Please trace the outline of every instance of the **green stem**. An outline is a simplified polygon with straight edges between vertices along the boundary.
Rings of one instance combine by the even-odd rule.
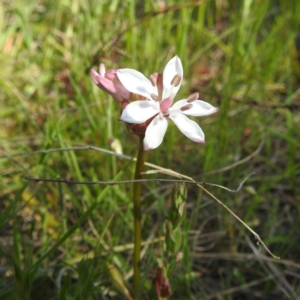
[[[133,258],[134,280],[134,294],[136,300],[138,296],[137,296],[140,285],[140,264],[141,242],[141,190],[142,182],[135,182],[133,188],[133,199],[134,211],[133,209],[134,217],[134,251]],[[139,147],[136,164],[135,175],[134,179],[141,179],[142,177],[141,173],[142,171],[145,159],[145,152],[143,148],[143,135],[139,139]]]

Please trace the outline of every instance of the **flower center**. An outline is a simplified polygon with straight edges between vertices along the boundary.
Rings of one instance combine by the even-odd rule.
[[[163,112],[162,111],[162,116],[167,119],[169,118],[170,114],[168,110],[167,110]]]

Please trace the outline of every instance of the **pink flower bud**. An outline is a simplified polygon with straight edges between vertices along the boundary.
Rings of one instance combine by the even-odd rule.
[[[105,92],[111,95],[116,101],[121,102],[128,101],[130,98],[130,93],[123,85],[120,81],[117,75],[117,69],[112,69],[106,72],[105,73],[105,68],[104,64],[101,64],[99,69],[99,73],[98,74],[95,70],[91,70],[91,74],[93,82],[101,89]]]
[[[159,267],[157,268],[157,272],[155,280],[156,287],[156,291],[159,299],[165,299],[170,297],[171,295],[171,289],[170,282],[165,276],[165,272],[164,265],[163,267]]]

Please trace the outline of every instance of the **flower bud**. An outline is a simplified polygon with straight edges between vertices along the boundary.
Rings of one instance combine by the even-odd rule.
[[[101,89],[105,92],[111,95],[116,101],[121,102],[126,101],[127,103],[130,98],[130,93],[122,84],[119,79],[117,75],[117,69],[112,69],[106,72],[105,73],[105,68],[104,64],[101,64],[99,69],[99,73],[98,74],[95,70],[91,70],[91,76],[94,83]]]
[[[162,264],[162,266],[157,268],[156,278],[155,279],[156,291],[159,299],[166,299],[170,297],[171,295],[171,289],[170,282],[166,276],[166,271],[164,266]]]

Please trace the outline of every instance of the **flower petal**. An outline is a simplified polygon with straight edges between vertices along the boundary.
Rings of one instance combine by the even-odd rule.
[[[191,103],[192,105],[193,106],[189,109],[182,112],[182,113],[186,115],[197,116],[206,116],[214,113],[218,111],[219,109],[204,101],[200,100],[196,100]],[[177,104],[179,101],[175,103]]]
[[[147,78],[141,73],[133,69],[118,69],[117,74],[117,75],[119,79],[126,89],[132,93],[143,96],[149,99],[151,99],[151,94],[157,94],[157,90]]]
[[[148,126],[146,130],[144,141],[144,149],[145,151],[153,149],[158,147],[162,142],[164,136],[167,129],[168,123],[167,119],[161,116],[161,115],[157,115]]]
[[[99,72],[100,76],[104,77],[106,72],[106,69],[104,64],[102,62],[99,67]]]
[[[200,143],[204,143],[205,137],[205,136],[202,130],[198,124],[187,117],[181,113],[177,112],[171,112],[169,117],[170,117],[177,126],[182,133],[190,139],[196,142]]]
[[[183,69],[180,58],[177,56],[175,56],[168,62],[164,69],[163,74],[163,95],[162,99],[164,99],[170,97],[174,98],[178,91],[180,87],[182,81],[183,75]],[[171,84],[172,81],[176,75],[180,75],[181,79],[180,83],[175,87]]]
[[[172,111],[180,111],[180,108],[186,105],[187,103],[188,105],[187,99],[182,99],[184,100],[180,100],[175,103],[174,104],[171,108],[169,108],[170,113]]]
[[[158,102],[151,100],[142,100],[140,101],[135,101],[128,104],[123,111],[120,120],[130,123],[139,124],[144,122],[152,117],[156,114],[160,112],[159,107],[159,102]]]

